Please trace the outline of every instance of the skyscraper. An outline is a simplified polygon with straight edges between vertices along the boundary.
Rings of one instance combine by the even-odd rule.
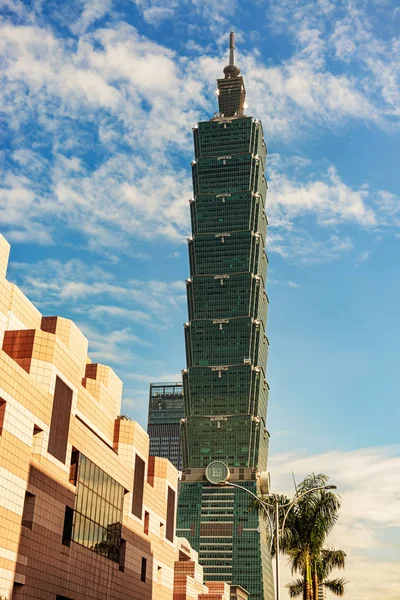
[[[251,600],[268,600],[273,598],[272,567],[265,536],[259,533],[267,527],[257,514],[248,512],[249,496],[244,491],[210,485],[205,478],[205,469],[214,460],[224,461],[229,467],[232,479],[256,494],[259,473],[267,468],[268,436],[266,425],[268,393],[266,374],[268,342],[265,332],[268,301],[265,289],[267,258],[265,251],[267,221],[264,210],[267,190],[265,175],[266,150],[261,122],[245,114],[245,85],[239,69],[234,63],[234,35],[230,34],[230,63],[224,70],[224,78],[218,79],[219,113],[209,121],[200,122],[194,129],[195,159],[192,163],[194,196],[190,201],[192,235],[189,239],[190,277],[187,281],[189,319],[185,326],[187,368],[183,372],[185,415],[182,424],[183,472],[178,511],[178,534],[187,538],[197,550],[207,580],[224,580],[243,587],[249,592]]]
[[[150,439],[150,448],[149,452],[150,456],[158,456],[164,458],[168,458],[178,470],[182,470],[182,459],[180,443],[180,422],[184,415],[184,407],[182,385],[180,382],[175,383],[167,382],[165,383],[151,383],[150,386],[148,418],[148,427],[147,432]]]

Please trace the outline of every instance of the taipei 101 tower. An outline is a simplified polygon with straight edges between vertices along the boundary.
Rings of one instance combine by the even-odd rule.
[[[190,277],[187,281],[188,321],[185,325],[187,367],[183,372],[185,415],[181,422],[181,440],[183,456],[183,470],[178,509],[177,535],[188,539],[197,552],[207,581],[222,581],[241,586],[250,593],[250,600],[274,600],[271,559],[265,533],[266,523],[258,514],[248,511],[250,497],[245,491],[231,487],[212,485],[207,475],[210,462],[225,463],[229,470],[230,480],[255,493],[266,492],[265,477],[259,475],[267,470],[268,438],[266,419],[269,387],[266,378],[268,340],[265,333],[268,302],[265,287],[268,260],[265,251],[267,224],[265,209],[267,186],[264,173],[267,153],[260,120],[244,114],[246,92],[243,78],[234,62],[235,35],[231,32],[229,65],[224,68],[224,77],[217,80],[219,111],[210,121],[200,122],[194,129],[195,159],[192,163],[194,196],[190,201],[192,235],[189,239]]]

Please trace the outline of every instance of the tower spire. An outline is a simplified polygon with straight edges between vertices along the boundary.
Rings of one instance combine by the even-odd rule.
[[[230,32],[229,55],[229,64],[224,69],[225,78],[233,78],[238,77],[240,73],[240,69],[234,64],[235,56],[235,32]]]
[[[232,32],[230,32],[230,55],[229,64],[230,66],[234,66],[234,61],[235,55],[234,57],[235,49],[235,34],[232,30]]]

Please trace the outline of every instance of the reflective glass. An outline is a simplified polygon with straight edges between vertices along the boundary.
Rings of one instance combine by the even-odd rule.
[[[78,477],[81,482],[85,483],[87,479],[86,471],[87,461],[86,457],[82,455],[80,455],[79,460],[79,470]]]
[[[83,455],[79,455],[79,464],[73,533],[74,541],[111,559],[118,562],[119,558],[119,549],[121,541],[121,529],[124,488],[117,482]]]

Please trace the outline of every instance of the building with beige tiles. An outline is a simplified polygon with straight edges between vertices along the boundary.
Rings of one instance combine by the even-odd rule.
[[[230,600],[230,588],[225,584],[216,590],[215,584],[204,584],[202,568],[197,561],[197,554],[185,539],[175,538],[175,527],[178,472],[168,460],[149,456],[149,439],[144,430],[136,423],[120,414],[122,383],[112,369],[104,365],[91,363],[87,355],[88,341],[72,321],[59,317],[44,317],[16,286],[5,279],[10,245],[0,235],[0,405],[0,595],[9,600],[33,599],[40,600],[150,600]]]

